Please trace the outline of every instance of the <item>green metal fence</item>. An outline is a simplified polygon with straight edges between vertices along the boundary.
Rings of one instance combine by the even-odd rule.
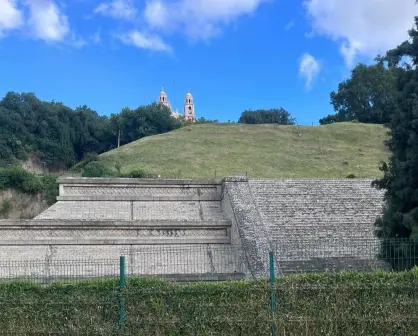
[[[353,265],[359,257],[357,248],[351,249],[341,243],[339,250],[329,250],[330,242],[314,243],[305,242],[305,252],[294,256],[295,265],[289,265],[288,272],[279,271],[284,259],[294,252],[295,242],[279,249],[276,245],[265,256],[268,271],[264,278],[234,281],[181,283],[165,282],[148,276],[160,276],[161,265],[155,265],[153,274],[134,274],[129,263],[147,259],[136,250],[136,259],[130,256],[92,261],[77,260],[73,261],[1,262],[0,267],[3,279],[0,283],[0,335],[171,335],[335,335],[418,335],[418,270],[403,270],[412,265],[417,256],[415,243],[404,240],[392,240],[373,245],[377,252],[362,259],[375,263],[376,267],[365,267],[363,262]],[[49,266],[47,277],[39,277],[36,266],[45,267],[45,263]],[[228,253],[216,266],[230,266],[231,259]],[[303,274],[289,274],[302,272],[302,263],[309,270]],[[383,265],[386,271],[374,272]],[[149,264],[144,269],[141,265],[137,270],[149,270]],[[339,272],[347,266],[350,272]],[[23,271],[26,277],[15,277]],[[205,267],[194,269],[198,271],[209,269]],[[208,267],[214,272],[220,267]],[[361,271],[355,271],[355,265],[359,266]]]

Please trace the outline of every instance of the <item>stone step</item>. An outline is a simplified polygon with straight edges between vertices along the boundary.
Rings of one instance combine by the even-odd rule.
[[[53,205],[35,218],[38,220],[42,219],[83,220],[102,220],[106,221],[113,220],[190,220],[194,221],[203,220],[222,220],[224,218],[220,201],[156,201],[152,202],[130,201],[59,201]]]
[[[162,221],[109,221],[49,220],[15,221],[0,221],[0,245],[69,245],[80,244],[105,245],[114,244],[127,245],[134,244],[138,245],[155,244],[189,244],[193,243],[200,244],[230,244],[230,235],[231,221],[227,220],[211,221],[174,221],[170,220]]]
[[[145,195],[116,195],[112,194],[94,195],[66,195],[57,197],[57,201],[140,201],[147,202],[170,201],[174,202],[197,201],[221,201],[221,194],[214,192],[201,195],[197,194],[193,195],[155,195],[151,194]]]
[[[0,220],[0,230],[7,229],[73,229],[81,229],[86,228],[90,229],[94,228],[99,229],[107,229],[111,228],[118,229],[133,229],[150,228],[161,229],[165,228],[178,229],[197,228],[195,229],[212,228],[228,228],[232,225],[231,220],[211,220],[207,221],[203,220],[136,220],[132,221],[128,220],[69,220],[44,219],[36,219],[32,220]]]
[[[0,238],[0,246],[22,246],[45,245],[150,245],[148,244],[157,245],[188,244],[230,244],[231,240],[229,235],[225,232],[224,235],[204,236],[163,236],[159,237],[151,234],[137,238],[121,237],[113,237],[109,235],[105,237],[100,237],[94,236],[89,238],[71,237],[67,236],[46,238],[42,237],[33,237],[26,239],[19,238],[15,236],[14,239]]]

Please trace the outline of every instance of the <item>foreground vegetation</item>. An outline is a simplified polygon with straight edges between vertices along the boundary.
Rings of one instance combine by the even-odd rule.
[[[279,335],[417,335],[418,325],[418,269],[406,272],[394,273],[344,273],[301,275],[282,277],[276,283],[277,312],[274,317],[270,310],[270,290],[267,282],[262,280],[250,281],[178,285],[149,279],[128,278],[124,292],[126,321],[124,335],[230,335],[249,336],[268,335],[273,320],[277,325]],[[118,335],[119,296],[117,279],[44,286],[35,284],[14,282],[0,284],[0,329],[3,334],[16,335],[42,334],[91,335]]]
[[[387,137],[385,128],[379,125],[352,123],[336,123],[336,124],[313,127],[270,125],[215,124],[195,125],[179,129],[169,133],[148,137],[131,143],[101,155],[102,160],[110,169],[114,169],[115,164],[120,163],[122,172],[130,172],[134,170],[144,170],[149,173],[166,177],[209,178],[247,173],[251,178],[311,177],[320,178],[341,178],[352,174],[356,177],[377,177],[381,175],[378,169],[381,160],[387,160],[389,153],[383,144]]]

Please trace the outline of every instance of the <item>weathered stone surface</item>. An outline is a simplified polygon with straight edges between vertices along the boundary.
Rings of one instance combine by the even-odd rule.
[[[268,234],[263,224],[252,196],[249,183],[243,179],[239,179],[233,182],[226,182],[223,190],[224,208],[228,210],[229,219],[233,221],[233,230],[237,230],[248,263],[248,267],[252,276],[266,276],[268,268],[268,253],[270,249],[270,244]],[[228,202],[232,206],[228,209]]]
[[[371,180],[294,179],[280,180],[250,180],[246,177],[236,176],[222,181],[110,179],[61,179],[60,191],[61,200],[30,222],[0,221],[0,277],[32,276],[50,280],[66,273],[68,277],[85,277],[118,274],[118,257],[125,254],[130,274],[145,274],[171,277],[182,276],[185,280],[205,273],[206,278],[235,274],[261,277],[268,274],[268,251],[273,250],[276,256],[276,266],[279,273],[320,271],[342,269],[373,269],[383,267],[376,257],[380,242],[373,236],[373,222],[382,210],[383,193],[370,187]],[[65,197],[81,197],[76,200],[66,200]],[[110,200],[99,200],[104,194]],[[13,266],[6,266],[7,261],[12,261]]]
[[[193,279],[201,275],[215,275],[219,274],[224,276],[245,273],[245,264],[236,257],[237,253],[232,246],[204,245],[138,246],[133,245],[83,246],[78,245],[70,246],[56,246],[52,245],[34,246],[25,249],[15,246],[4,247],[0,246],[0,278],[25,278],[47,282],[57,280],[65,280],[81,278],[109,276],[117,276],[119,272],[119,257],[124,254],[126,261],[126,275],[165,275],[174,278],[188,276]]]
[[[253,180],[249,182],[254,199],[271,242],[274,246],[278,263],[283,272],[307,270],[344,269],[355,269],[357,263],[358,267],[365,268],[368,261],[372,265],[377,265],[376,256],[379,246],[379,242],[373,233],[375,219],[381,214],[383,202],[383,193],[371,187],[371,180],[303,179],[289,179],[285,180]]]
[[[63,195],[67,196],[70,195],[82,195],[86,196],[91,195],[119,195],[128,196],[132,195],[137,196],[150,195],[154,196],[195,195],[199,195],[215,193],[217,190],[216,186],[205,185],[198,187],[174,187],[170,186],[158,187],[150,187],[126,185],[111,185],[99,186],[95,185],[85,186],[79,186],[69,185],[63,187],[64,191]]]

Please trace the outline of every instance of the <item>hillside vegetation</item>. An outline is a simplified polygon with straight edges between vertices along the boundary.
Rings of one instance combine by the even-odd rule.
[[[253,178],[286,178],[293,177],[340,178],[353,174],[357,177],[377,177],[382,176],[378,168],[381,161],[388,159],[389,152],[384,145],[384,141],[388,138],[387,131],[382,125],[351,123],[338,123],[334,124],[311,127],[271,125],[217,124],[200,124],[182,128],[168,133],[146,137],[101,155],[101,159],[109,168],[114,169],[116,161],[120,163],[123,173],[138,169],[142,169],[149,173],[163,177],[207,178],[220,177],[238,174],[247,174]]]

